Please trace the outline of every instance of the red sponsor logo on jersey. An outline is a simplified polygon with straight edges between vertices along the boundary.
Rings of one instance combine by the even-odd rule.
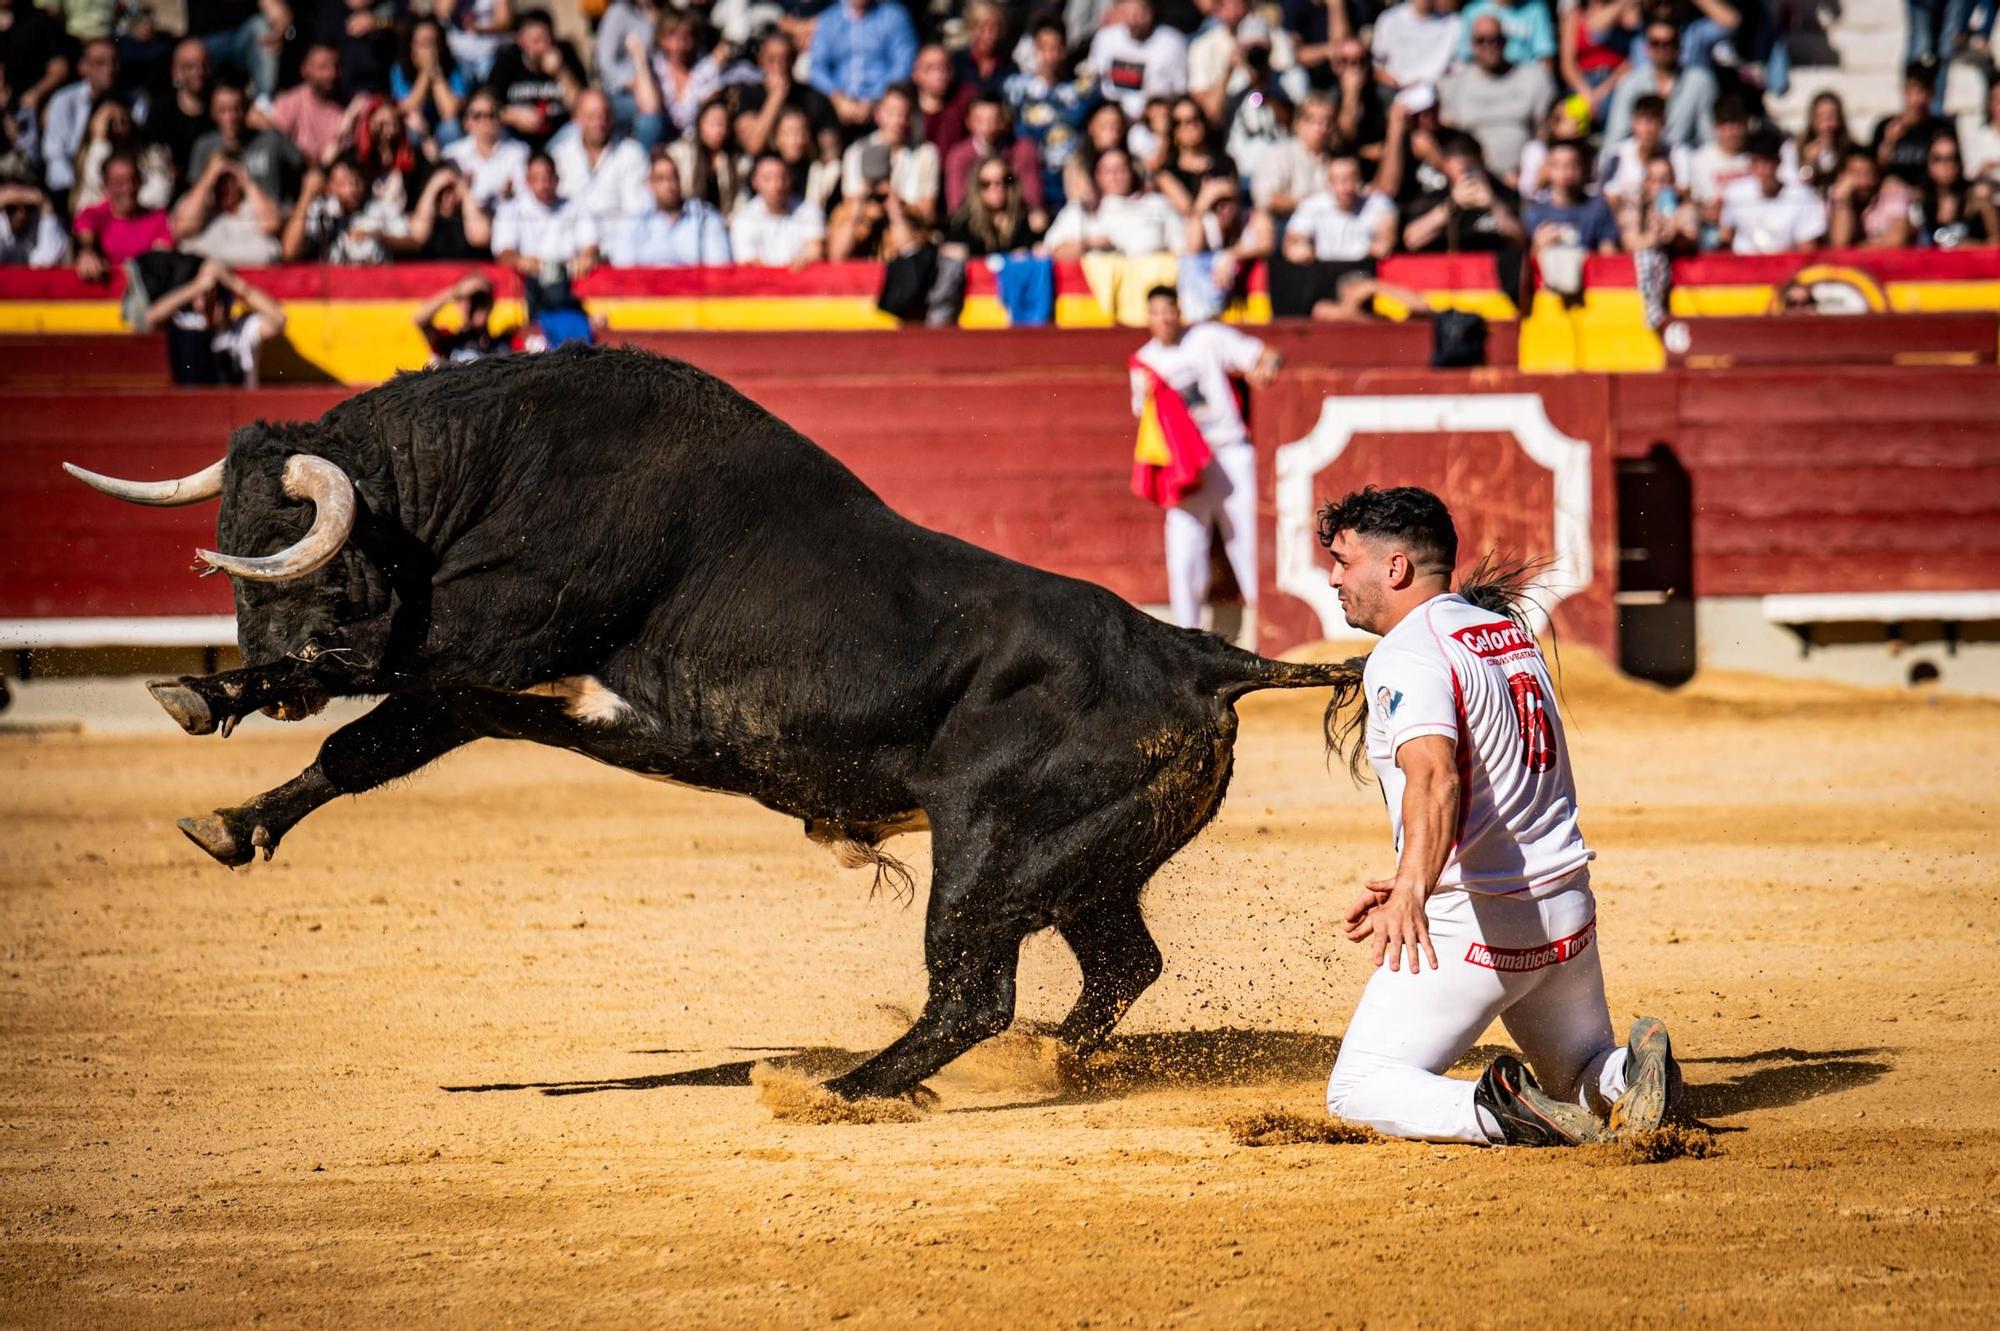
[[[1594,940],[1595,924],[1594,919],[1575,934],[1536,947],[1516,949],[1493,948],[1483,943],[1471,943],[1464,960],[1473,965],[1501,972],[1515,973],[1530,972],[1570,960],[1591,946]]]
[[[1517,719],[1524,766],[1534,772],[1546,771],[1554,766],[1555,757],[1550,738],[1547,701],[1536,677],[1529,672],[1521,671],[1509,675],[1508,684]]]
[[[1508,621],[1493,621],[1453,632],[1452,637],[1474,654],[1486,659],[1497,659],[1532,650],[1534,646],[1532,639],[1518,626]]]

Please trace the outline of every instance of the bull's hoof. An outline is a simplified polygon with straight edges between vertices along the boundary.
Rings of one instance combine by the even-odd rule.
[[[251,862],[258,848],[251,836],[239,835],[219,812],[200,818],[185,818],[178,820],[177,826],[188,839],[225,867],[235,868]],[[271,848],[268,844],[263,847],[268,860]],[[261,825],[256,832],[263,833]]]
[[[152,681],[146,686],[171,717],[190,735],[202,735],[214,732],[218,727],[218,723],[205,700],[193,689],[177,681]]]

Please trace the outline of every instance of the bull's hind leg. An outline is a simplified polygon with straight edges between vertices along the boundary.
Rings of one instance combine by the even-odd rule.
[[[445,698],[432,694],[390,696],[360,719],[338,729],[326,739],[315,762],[294,779],[239,806],[217,810],[205,817],[182,819],[177,825],[192,841],[224,865],[232,868],[246,863],[261,849],[268,860],[289,828],[322,805],[341,795],[359,794],[394,779],[410,775],[447,752],[488,732],[462,717]]]
[[[1083,975],[1082,989],[1072,1009],[1056,1031],[1056,1038],[1081,1056],[1097,1050],[1140,995],[1160,977],[1163,959],[1142,917],[1134,887],[1131,894],[1096,901],[1058,926],[1058,931],[1075,956]]]

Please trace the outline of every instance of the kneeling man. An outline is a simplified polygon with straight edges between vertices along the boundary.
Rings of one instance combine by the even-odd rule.
[[[1578,831],[1575,789],[1550,679],[1534,638],[1516,620],[1450,590],[1458,540],[1446,505],[1422,488],[1369,488],[1322,509],[1317,533],[1334,559],[1330,577],[1351,626],[1383,637],[1367,663],[1358,735],[1384,793],[1398,855],[1395,877],[1369,884],[1347,914],[1348,938],[1371,945],[1376,967],[1344,1036],[1326,1093],[1330,1113],[1391,1135],[1438,1141],[1533,1145],[1572,1144],[1657,1127],[1673,1109],[1681,1084],[1663,1023],[1641,1017],[1621,1049],[1613,1037],[1597,950],[1589,849]],[[1527,1060],[1503,1054],[1474,1083],[1443,1076],[1497,1016]],[[1490,588],[1469,589],[1475,601],[1505,606]]]

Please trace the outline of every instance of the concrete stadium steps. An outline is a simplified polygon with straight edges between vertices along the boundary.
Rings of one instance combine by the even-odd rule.
[[[1791,87],[1783,98],[1769,98],[1769,109],[1789,134],[1801,131],[1812,99],[1823,91],[1833,91],[1843,99],[1855,137],[1867,141],[1879,119],[1899,109],[1908,15],[1903,0],[1838,0],[1837,13],[1826,26],[1826,39],[1838,61],[1837,65],[1793,65]],[[1985,82],[1975,65],[1960,63],[1952,66],[1947,85],[1947,112],[1953,115],[1978,110],[1984,106]]]

